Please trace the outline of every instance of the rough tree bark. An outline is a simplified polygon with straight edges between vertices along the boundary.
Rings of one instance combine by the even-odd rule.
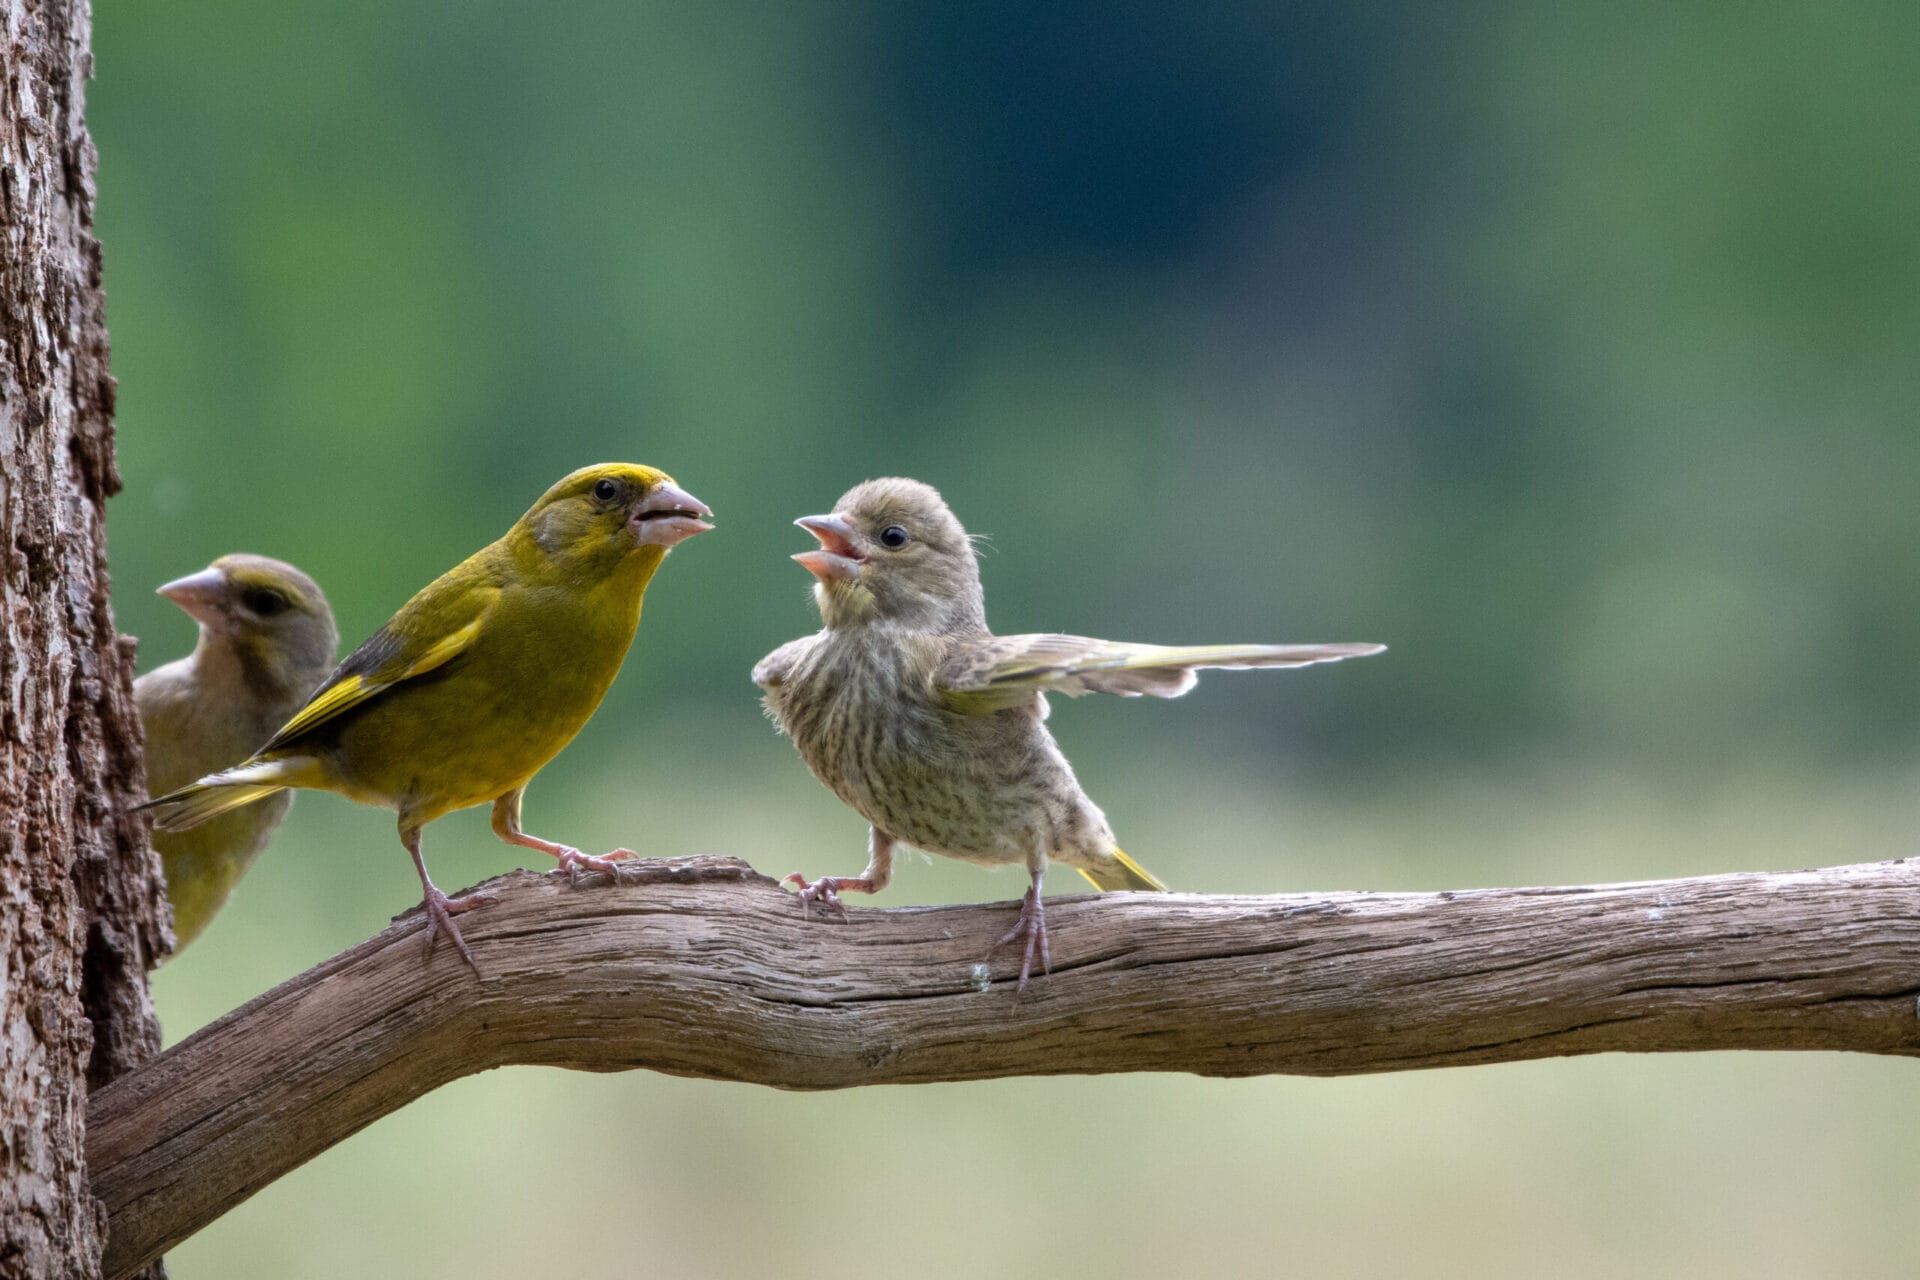
[[[120,1277],[330,1145],[444,1082],[503,1064],[544,1064],[596,1071],[636,1068],[802,1089],[1065,1073],[1176,1071],[1223,1076],[1377,1072],[1615,1051],[1818,1048],[1920,1057],[1920,913],[1915,912],[1916,867],[1896,862],[1777,874],[1738,874],[1615,886],[1255,897],[1137,894],[1055,899],[1049,913],[1055,971],[1016,995],[1004,951],[990,974],[978,963],[1008,924],[1013,904],[852,911],[848,922],[801,920],[792,897],[733,858],[645,864],[619,888],[519,872],[491,884],[500,901],[461,919],[486,977],[478,979],[445,947],[423,964],[417,915],[231,1013],[93,1097],[89,1155],[111,1222],[106,1272]]]
[[[6,536],[0,580],[0,1018],[0,1275],[86,1277],[98,1275],[104,1229],[83,1158],[87,1091],[157,1051],[158,1031],[147,996],[146,971],[168,943],[158,863],[129,807],[144,793],[130,646],[117,638],[108,600],[103,507],[118,485],[112,450],[113,383],[108,373],[99,245],[92,232],[96,154],[84,127],[82,90],[91,70],[91,14],[85,0],[0,0],[0,409],[0,520]]]

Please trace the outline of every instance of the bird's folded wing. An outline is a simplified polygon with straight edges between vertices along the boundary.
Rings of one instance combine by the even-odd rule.
[[[990,638],[957,644],[933,677],[936,691],[956,710],[983,713],[1026,703],[1036,692],[1058,692],[1073,696],[1094,692],[1133,696],[1176,697],[1186,692],[1197,682],[1197,669],[1299,666],[1382,652],[1385,646],[1374,644],[1165,646],[1134,644],[1058,634],[1036,634]]]
[[[481,631],[487,615],[501,593],[493,585],[450,582],[444,577],[421,592],[384,626],[343,661],[312,699],[255,754],[262,755],[287,747],[303,735],[402,682],[441,667],[464,651]]]
[[[763,688],[771,689],[783,684],[794,663],[806,649],[817,642],[817,636],[806,636],[787,643],[766,656],[752,670],[752,681]]]

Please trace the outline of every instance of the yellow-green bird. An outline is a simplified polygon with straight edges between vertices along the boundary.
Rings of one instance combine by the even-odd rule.
[[[423,884],[428,950],[442,929],[477,974],[479,970],[452,917],[489,899],[483,894],[451,900],[432,884],[420,851],[421,827],[448,812],[491,802],[493,831],[508,843],[553,855],[561,866],[612,871],[628,849],[597,857],[522,832],[519,818],[525,785],[583,727],[612,682],[634,638],[646,587],[670,548],[710,527],[711,510],[655,468],[610,462],[577,470],[551,487],[506,534],[421,590],[337,668],[312,699],[250,759],[150,801],[160,830],[178,831],[287,788],[321,789],[398,811],[399,833]]]
[[[315,582],[294,566],[262,556],[235,553],[157,589],[195,620],[200,630],[194,652],[137,678],[133,688],[144,731],[146,771],[151,789],[164,792],[246,759],[306,702],[334,664],[338,638],[329,602]],[[153,844],[161,856],[174,919],[175,953],[187,948],[203,931],[268,842],[292,803],[291,794],[279,793],[230,810],[190,832],[156,833]]]
[[[1046,726],[1047,693],[1177,697],[1195,685],[1197,669],[1307,665],[1381,652],[1378,644],[1264,645],[1165,647],[1055,634],[996,636],[988,629],[973,543],[936,490],[916,480],[889,478],[867,481],[843,495],[832,514],[800,518],[821,546],[793,557],[812,573],[825,629],[774,650],[752,672],[771,715],[794,742],[813,773],[871,824],[868,865],[859,877],[786,878],[799,886],[802,909],[817,899],[841,910],[840,891],[877,892],[888,885],[895,842],[985,865],[1024,864],[1032,877],[1017,924],[997,945],[1024,940],[1019,985],[1024,990],[1036,958],[1049,965],[1041,882],[1050,859],[1072,865],[1099,889],[1165,890],[1165,886],[1119,848],[1104,813],[1088,798]]]

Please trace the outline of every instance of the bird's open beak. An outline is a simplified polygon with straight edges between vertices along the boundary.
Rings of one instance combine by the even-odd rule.
[[[633,509],[628,522],[634,528],[639,544],[670,548],[690,537],[714,528],[707,520],[713,513],[704,503],[670,482],[662,482],[655,485]]]
[[[823,583],[850,580],[857,577],[865,557],[853,543],[854,530],[843,517],[836,515],[805,516],[793,522],[812,534],[821,544],[819,549],[796,554],[792,557]]]
[[[157,588],[157,592],[180,607],[197,622],[209,626],[217,625],[221,620],[219,605],[225,593],[224,576],[218,568],[209,567],[198,572],[167,583]]]

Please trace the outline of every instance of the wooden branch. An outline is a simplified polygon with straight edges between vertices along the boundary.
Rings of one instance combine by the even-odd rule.
[[[995,955],[990,989],[978,963],[1011,920],[1012,904],[852,911],[850,921],[802,919],[793,899],[737,859],[648,863],[619,886],[518,872],[489,883],[500,901],[461,919],[487,977],[477,981],[444,944],[423,964],[417,915],[269,992],[97,1093],[90,1102],[88,1159],[110,1219],[106,1274],[122,1277],[318,1152],[446,1081],[503,1064],[544,1064],[592,1071],[640,1068],[804,1090],[1039,1074],[1170,1071],[1222,1076],[1377,1072],[1613,1051],[1825,1049],[1920,1056],[1920,869],[1901,862],[1594,887],[1255,897],[1131,894],[1049,900],[1054,970],[1019,996],[1008,979],[1017,957]]]

